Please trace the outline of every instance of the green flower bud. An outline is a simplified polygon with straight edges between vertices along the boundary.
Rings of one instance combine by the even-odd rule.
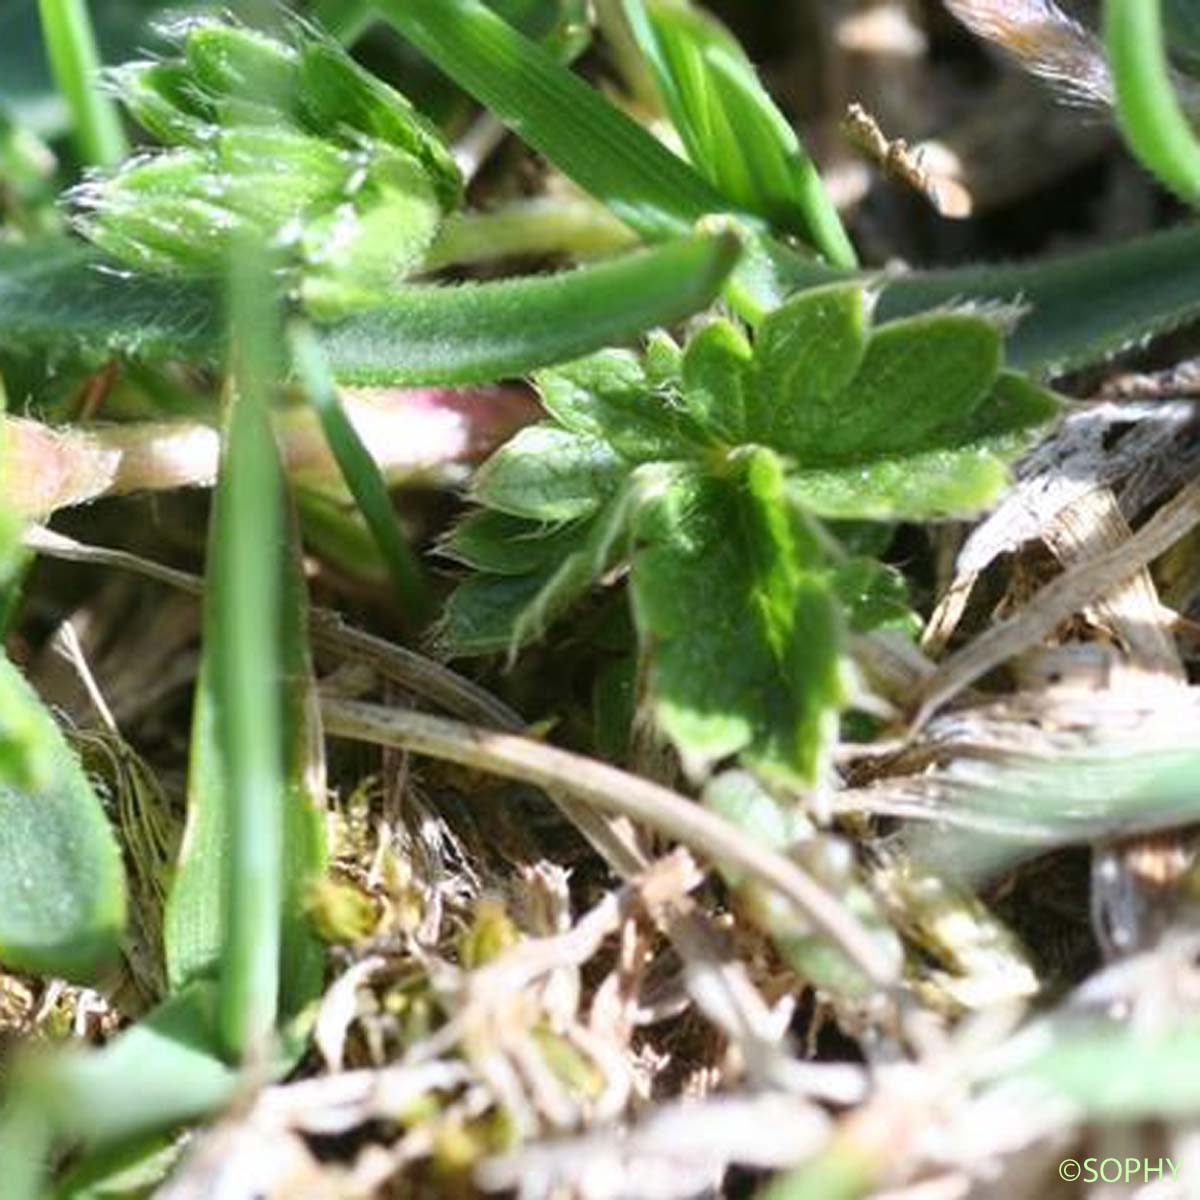
[[[318,40],[307,45],[302,53],[297,101],[304,120],[313,131],[330,137],[340,130],[354,130],[368,138],[380,140],[415,157],[427,169],[445,211],[449,212],[461,203],[462,183],[460,171],[439,132],[399,93],[361,68],[336,45]]]
[[[105,71],[105,82],[138,123],[162,142],[169,145],[202,145],[215,131],[216,112],[196,88],[189,71],[183,64],[172,62],[134,62]]]
[[[296,85],[297,52],[275,39],[244,27],[216,20],[200,18],[182,23],[184,60],[197,86],[216,96],[236,96],[270,106],[286,107],[291,104]]]
[[[152,273],[194,275],[210,274],[223,259],[235,216],[209,193],[204,156],[194,151],[182,150],[151,158],[133,159],[113,177],[91,179],[73,192],[79,230],[100,249],[131,268]]]
[[[318,317],[332,319],[348,310],[365,305],[418,267],[426,256],[440,228],[442,213],[432,182],[422,163],[400,151],[381,149],[362,165],[355,194],[332,213],[307,224],[303,237],[305,265],[301,295],[308,311]]]
[[[273,245],[282,252],[288,284],[314,315],[331,318],[372,301],[420,264],[437,233],[443,212],[427,172],[414,157],[385,146],[353,150],[341,149],[313,137],[284,130],[247,128],[219,132],[210,144],[133,161],[114,176],[91,180],[75,193],[82,232],[102,250],[130,266],[155,273],[196,276],[219,275],[236,245],[249,235]]]
[[[438,132],[401,95],[360,68],[339,48],[296,20],[290,44],[228,22],[200,18],[176,26],[182,56],[162,63],[133,63],[109,73],[109,81],[134,117],[174,150],[133,159],[113,175],[91,179],[74,193],[79,229],[102,250],[135,269],[178,275],[216,275],[223,271],[235,246],[250,235],[279,250],[286,284],[314,315],[332,318],[371,302],[423,262],[445,214],[461,201],[462,178]]]

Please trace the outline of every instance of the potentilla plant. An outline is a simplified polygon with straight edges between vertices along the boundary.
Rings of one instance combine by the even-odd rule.
[[[477,571],[453,596],[441,634],[451,653],[514,652],[539,637],[595,584],[627,567],[629,600],[653,712],[695,778],[732,755],[779,784],[806,789],[819,782],[847,699],[844,632],[896,621],[903,610],[903,582],[884,564],[848,554],[822,519],[887,521],[965,516],[987,505],[1005,485],[1008,464],[1055,414],[1056,399],[1042,387],[1003,367],[1003,334],[991,317],[966,311],[939,312],[872,325],[873,292],[858,284],[835,284],[801,293],[772,312],[753,334],[724,317],[705,325],[682,350],[663,334],[652,338],[643,355],[611,350],[537,377],[548,421],[523,431],[490,459],[476,477],[472,496],[483,508],[454,531],[444,551]]]

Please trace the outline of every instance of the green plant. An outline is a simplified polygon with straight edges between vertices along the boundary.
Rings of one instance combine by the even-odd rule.
[[[525,430],[492,457],[476,476],[472,496],[486,511],[467,520],[446,543],[445,552],[481,573],[453,596],[442,628],[442,641],[453,654],[517,649],[541,636],[588,590],[617,567],[628,567],[632,613],[656,718],[696,776],[731,754],[781,782],[805,789],[819,783],[848,692],[844,679],[843,625],[866,631],[903,609],[903,585],[882,565],[847,554],[817,521],[929,519],[978,511],[1004,487],[1006,463],[1056,411],[1051,395],[1002,367],[1002,333],[986,316],[947,312],[871,326],[872,300],[860,285],[836,284],[803,292],[771,313],[756,330],[753,347],[736,325],[720,319],[693,336],[684,351],[660,335],[641,359],[628,352],[608,352],[538,376],[539,390],[552,421]],[[701,596],[706,617],[694,619]]]
[[[379,0],[373,5],[315,6],[347,44],[378,16],[444,73],[427,91],[446,101],[441,121],[368,71],[319,28],[287,15],[270,31],[204,16],[176,26],[170,55],[110,70],[109,91],[159,147],[129,156],[112,98],[90,86],[98,56],[83,3],[42,2],[45,37],[80,161],[97,170],[62,193],[77,235],[23,236],[55,225],[29,161],[40,144],[0,111],[0,168],[16,182],[0,260],[0,371],[29,382],[35,416],[64,419],[67,389],[114,362],[133,382],[132,431],[174,414],[220,442],[207,542],[202,646],[188,738],[186,828],[163,916],[163,989],[150,1011],[100,1049],[17,1061],[0,1121],[0,1154],[11,1195],[36,1197],[55,1146],[77,1149],[64,1194],[81,1195],[118,1162],[160,1163],[165,1132],[216,1113],[251,1085],[279,1078],[304,1055],[327,963],[306,911],[310,887],[326,873],[324,716],[335,731],[541,785],[635,891],[652,865],[611,814],[645,822],[716,864],[729,891],[795,975],[837,999],[879,999],[924,955],[952,962],[959,947],[897,893],[977,917],[970,900],[914,871],[888,893],[884,866],[855,858],[807,812],[831,789],[838,737],[874,703],[852,660],[856,639],[885,631],[911,640],[919,626],[902,572],[884,558],[893,527],[971,517],[995,502],[1060,405],[1044,381],[1200,316],[1200,230],[1194,225],[1035,264],[892,273],[863,267],[815,165],[729,30],[685,0],[609,0],[598,5],[643,105],[672,127],[681,155],[568,66],[588,42],[587,7],[573,0]],[[380,564],[406,630],[432,629],[447,654],[518,656],[598,607],[607,662],[596,671],[592,745],[620,757],[645,721],[669,744],[699,802],[516,735],[521,723],[477,687],[411,652],[372,643],[368,661],[405,665],[388,679],[502,735],[416,713],[402,729],[370,707],[319,699],[311,651],[333,625],[310,612],[301,540],[320,512],[325,536]],[[0,652],[0,963],[91,982],[119,955],[126,904],[120,852],[101,801],[52,715]],[[473,473],[469,511],[437,546],[462,572],[449,599],[398,520],[378,443],[410,435],[402,420],[374,430],[356,425],[346,386],[458,387],[531,378],[544,410]],[[1131,148],[1184,201],[1200,198],[1200,155],[1166,58],[1157,2],[1107,0],[1107,80]],[[469,94],[581,191],[474,213],[446,130]],[[21,460],[46,425],[0,423],[0,622],[19,610],[24,524],[55,506],[38,502],[41,463]],[[310,404],[344,484],[345,508],[286,473],[287,407]],[[502,248],[537,258],[616,251],[611,261],[485,282],[430,280],[433,271],[501,256]],[[864,1193],[879,1175],[833,1145],[790,1194]],[[56,442],[56,470],[82,477],[117,444],[80,427]],[[686,920],[645,901],[692,969],[718,957]],[[1194,6],[1180,0],[1167,11],[1183,62],[1195,59]],[[1088,1091],[1068,1042],[1051,1072]],[[69,494],[94,499],[104,480]]]

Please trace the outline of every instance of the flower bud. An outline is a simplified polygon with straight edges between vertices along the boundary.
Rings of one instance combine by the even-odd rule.
[[[361,68],[333,43],[315,41],[307,45],[302,53],[297,99],[303,119],[313,131],[332,137],[337,130],[353,130],[370,139],[378,139],[411,155],[425,167],[446,212],[456,208],[462,199],[462,179],[454,159],[437,129],[412,106],[405,97]]]
[[[165,145],[201,145],[215,133],[216,112],[195,88],[190,74],[184,64],[172,62],[133,62],[105,71],[105,82],[137,122]]]
[[[197,87],[214,96],[235,96],[282,109],[290,106],[296,86],[297,52],[273,38],[241,26],[218,20],[202,18],[182,23],[184,62]]]
[[[332,319],[372,301],[421,264],[445,215],[461,200],[462,178],[438,132],[401,95],[356,65],[339,47],[318,37],[297,21],[290,44],[231,23],[199,18],[177,27],[182,57],[158,63],[133,63],[109,73],[108,80],[134,117],[172,149],[131,159],[113,175],[94,177],[74,192],[78,227],[103,251],[137,270],[180,275],[216,275],[223,271],[235,246],[249,235],[280,250],[285,282],[313,315]]]

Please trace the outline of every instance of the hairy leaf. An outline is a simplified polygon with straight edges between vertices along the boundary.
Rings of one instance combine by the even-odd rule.
[[[472,492],[473,498],[489,507],[517,516],[545,522],[567,522],[594,513],[607,496],[615,492],[628,469],[608,446],[597,438],[575,434],[546,423],[522,430],[484,464],[476,474]]]
[[[89,981],[116,956],[125,920],[124,875],[119,851],[102,808],[78,760],[50,715],[19,671],[0,650],[0,961],[12,968]]]
[[[702,328],[689,342],[684,353],[682,366],[684,401],[699,423],[716,437],[729,444],[741,444],[750,438],[750,417],[756,408],[751,367],[755,353],[741,330],[728,320],[719,319]]]
[[[499,575],[520,575],[536,572],[561,560],[578,542],[582,535],[579,523],[549,525],[489,508],[474,513],[459,523],[438,549],[442,555],[473,569]]]
[[[553,275],[464,286],[407,285],[394,289],[389,304],[317,330],[332,373],[339,382],[376,385],[463,384],[519,375],[632,339],[656,324],[670,324],[705,307],[716,296],[740,249],[730,235],[696,235],[615,261]],[[118,354],[147,359],[180,358],[215,365],[224,351],[217,295],[203,284],[127,275],[75,242],[53,240],[0,248],[0,348],[20,352],[41,348],[103,356]]]
[[[852,437],[857,430],[841,396],[859,374],[867,344],[868,313],[863,289],[852,285],[833,285],[799,293],[767,317],[757,332],[754,353],[756,368],[748,426],[753,438],[803,458],[813,449],[820,453],[830,433],[846,424],[845,436]]]
[[[635,620],[650,663],[650,693],[659,722],[677,746],[690,772],[699,776],[720,759],[737,754],[762,771],[790,783],[808,787],[819,777],[843,698],[838,609],[818,552],[787,500],[782,463],[767,450],[745,454],[734,477],[720,479],[689,471],[647,502],[638,513],[631,582]]]
[[[636,354],[611,350],[543,374],[537,381],[544,406],[559,423],[571,431],[604,441],[631,463],[691,458],[700,453],[708,440],[675,394],[653,387]]]

